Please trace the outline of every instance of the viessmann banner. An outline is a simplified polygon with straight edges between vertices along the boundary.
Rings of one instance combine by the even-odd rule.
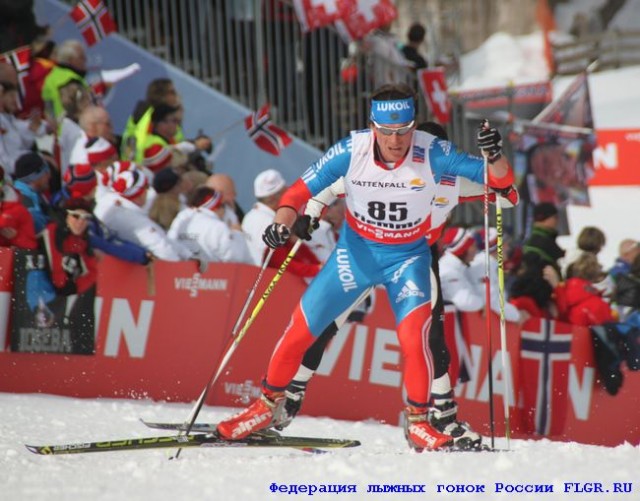
[[[9,352],[7,318],[0,318],[0,334],[5,333],[0,354],[0,392],[39,392],[82,397],[148,398],[171,401],[195,401],[231,339],[230,334],[259,270],[253,266],[215,264],[202,273],[193,263],[156,262],[151,268],[126,264],[107,257],[100,265],[95,313],[97,334],[95,355]],[[446,336],[452,351],[452,376],[459,381],[456,391],[463,418],[488,435],[488,359],[492,362],[497,434],[503,433],[503,396],[508,393],[513,437],[545,437],[606,445],[640,442],[636,411],[640,406],[640,375],[624,370],[625,382],[616,397],[606,394],[598,382],[588,330],[550,321],[531,320],[522,327],[507,324],[507,368],[501,364],[498,317],[493,319],[492,354],[487,353],[485,322],[480,313],[461,313],[449,310],[446,315]],[[345,324],[328,348],[319,371],[311,383],[303,409],[305,414],[353,420],[373,419],[398,425],[403,399],[401,385],[400,352],[395,332],[393,316],[384,291],[376,290],[371,310],[362,323]],[[259,395],[259,386],[272,351],[289,320],[290,313],[306,286],[302,280],[285,274],[241,343],[207,401],[209,405],[242,406]],[[9,301],[13,283],[11,253],[0,249],[0,312]],[[266,287],[276,270],[269,270],[261,287]]]

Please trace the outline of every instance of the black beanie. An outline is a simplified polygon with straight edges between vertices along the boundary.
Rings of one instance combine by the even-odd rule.
[[[29,152],[19,157],[15,164],[14,178],[16,181],[20,181],[27,183],[31,182],[37,179],[42,175],[49,171],[49,166],[41,156],[36,153]]]
[[[167,167],[157,172],[154,177],[153,182],[153,186],[154,190],[158,193],[164,193],[168,192],[178,184],[180,180],[180,177],[173,168]]]
[[[534,208],[533,213],[534,222],[538,222],[543,221],[553,216],[558,214],[558,211],[554,204],[547,202],[537,204]]]

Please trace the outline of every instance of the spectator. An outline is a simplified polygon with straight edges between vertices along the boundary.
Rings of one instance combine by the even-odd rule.
[[[241,262],[249,264],[253,264],[244,235],[241,231],[232,231],[223,221],[224,208],[221,194],[206,186],[201,186],[195,190],[188,202],[188,207],[182,210],[174,220],[168,233],[169,238],[179,241],[187,247],[198,260],[209,262]]]
[[[500,315],[500,303],[498,278],[497,241],[497,232],[495,228],[489,227],[489,269],[491,310]],[[471,276],[475,287],[479,294],[486,294],[485,289],[486,268],[485,239],[485,233],[484,229],[477,233],[477,242],[479,250],[469,265],[469,273]],[[516,306],[508,302],[505,296],[504,312],[506,321],[522,323],[526,321],[529,316],[526,311],[520,312]]]
[[[49,203],[43,194],[49,188],[50,172],[49,164],[37,153],[26,153],[17,160],[15,167],[14,179],[15,179],[14,187],[19,191],[22,196],[22,202],[29,211],[33,219],[36,234],[40,233],[50,221],[51,213],[51,208]]]
[[[187,159],[186,155],[194,151],[196,146],[187,142],[176,143],[175,138],[177,132],[180,124],[180,120],[178,116],[178,108],[162,104],[152,110],[150,133],[146,136],[146,140],[143,146],[144,154],[143,165],[152,172],[157,172],[163,168],[169,166],[177,167],[186,164]]]
[[[594,254],[585,253],[572,264],[572,277],[567,280],[561,293],[556,294],[561,319],[573,325],[586,326],[593,326],[615,321],[610,306],[603,298],[601,293],[593,284],[601,280],[603,273],[602,268]]]
[[[530,316],[538,318],[556,318],[558,313],[554,297],[554,292],[560,284],[558,275],[552,266],[547,264],[539,254],[533,253],[523,254],[520,264],[515,274],[509,290],[509,302],[522,311],[526,311]]]
[[[95,212],[98,219],[120,238],[134,243],[146,249],[154,258],[170,261],[178,261],[191,258],[191,253],[177,242],[172,242],[167,236],[163,228],[149,218],[143,209],[146,201],[148,181],[145,175],[139,169],[131,169],[117,175],[113,183],[111,192],[107,193],[97,200]]]
[[[37,248],[37,244],[32,215],[21,202],[20,195],[8,182],[5,178],[4,170],[0,165],[0,247],[13,247],[32,250]]]
[[[409,80],[410,70],[412,63],[405,58],[399,48],[401,44],[395,35],[391,31],[391,25],[387,25],[376,30],[362,40],[361,47],[371,60],[374,88],[384,84],[399,83],[405,83]]]
[[[86,143],[91,139],[98,138],[103,138],[115,147],[116,143],[110,116],[107,110],[100,106],[91,105],[80,112],[78,124],[82,130],[82,136],[78,138],[71,151],[69,162],[73,164],[88,162]]]
[[[559,280],[562,276],[558,260],[565,256],[565,251],[559,247],[556,241],[558,234],[557,226],[558,224],[558,210],[552,203],[544,202],[535,206],[533,210],[533,218],[534,222],[530,237],[525,243],[523,247],[523,254],[534,253],[538,254],[542,259],[544,263],[551,265],[558,275]]]
[[[428,65],[426,59],[420,54],[419,49],[425,40],[426,31],[423,25],[418,22],[414,22],[409,28],[407,35],[407,43],[402,48],[402,53],[405,59],[413,63],[415,70],[426,69]]]
[[[129,262],[140,264],[147,264],[150,259],[150,255],[143,247],[121,239],[111,232],[92,214],[89,223],[88,231],[91,247],[95,250]],[[79,164],[70,166],[65,175],[63,189],[52,199],[52,206],[62,209],[66,201],[72,198],[82,198],[93,206],[95,202],[95,195],[98,180],[94,170],[89,164]]]
[[[149,217],[158,224],[166,231],[168,231],[173,221],[177,215],[184,206],[181,199],[190,187],[187,181],[183,180],[181,175],[174,169],[170,167],[165,167],[154,176],[153,183],[153,187],[156,194],[149,209]]]
[[[476,243],[470,231],[459,227],[450,227],[445,230],[442,240],[444,252],[439,261],[440,278],[443,300],[452,304],[460,311],[478,311],[485,305],[484,295],[479,292],[469,267],[477,252]]]
[[[222,193],[225,212],[223,219],[231,228],[240,229],[244,218],[244,212],[237,202],[236,198],[237,194],[234,181],[229,175],[220,173],[210,175],[206,182],[206,185],[218,192]]]
[[[63,116],[57,129],[57,142],[59,150],[59,163],[62,178],[70,162],[71,154],[79,138],[83,137],[84,133],[78,122],[80,116],[85,109],[91,105],[91,101],[88,95],[82,94],[79,99],[70,105],[69,114]],[[80,161],[80,157],[75,157],[79,163],[86,163],[88,160]]]
[[[87,69],[86,64],[87,60],[84,47],[79,40],[68,40],[57,46],[52,57],[56,63],[45,79],[42,90],[42,96],[45,106],[46,113],[48,117],[59,123],[64,115],[77,122],[79,109],[83,108],[78,103],[91,102],[93,97],[89,86],[85,79]]]
[[[580,256],[586,252],[589,252],[597,255],[604,247],[606,243],[606,238],[603,232],[598,227],[586,226],[580,232],[577,238],[577,248],[567,252],[563,260],[562,272],[565,277],[569,275],[568,271],[572,263],[576,261]]]
[[[18,81],[16,71],[12,65],[0,63],[0,164],[7,170],[7,174],[13,175],[17,159],[24,154],[33,150],[36,138],[46,134],[46,125],[39,114],[34,114],[30,120],[20,120],[15,116],[19,109]]]
[[[65,201],[63,205],[64,210],[59,221],[51,221],[39,237],[44,251],[47,257],[51,280],[57,292],[62,295],[80,294],[95,286],[97,275],[97,262],[95,254],[91,246],[88,232],[89,222],[92,217],[90,201],[80,198],[72,198]]]
[[[631,263],[628,273],[621,272],[617,274],[614,298],[618,311],[620,320],[624,322],[632,313],[636,315],[638,327],[640,327],[640,254],[638,254]]]
[[[176,89],[172,81],[167,78],[159,78],[150,82],[147,88],[145,100],[137,102],[133,115],[129,117],[124,129],[121,152],[124,159],[129,160],[134,160],[141,165],[144,158],[144,146],[151,124],[151,118],[154,108],[162,104],[177,108],[180,103],[179,97]],[[173,139],[177,142],[183,141],[184,137],[180,128],[178,128],[178,132]]]
[[[22,106],[20,113],[20,118],[26,119],[30,117],[35,113],[44,117],[44,103],[42,99],[42,87],[47,76],[55,64],[51,58],[56,43],[50,39],[50,34],[47,26],[45,31],[41,34],[31,43],[31,56],[30,65],[27,76],[24,81],[25,95],[23,99]]]
[[[616,259],[613,266],[609,271],[609,275],[615,280],[622,274],[626,274],[630,273],[632,264],[638,255],[640,255],[640,243],[632,239],[625,239],[619,243],[619,255]]]
[[[269,169],[262,172],[254,179],[254,194],[257,200],[253,208],[246,214],[242,223],[242,228],[246,235],[249,248],[254,264],[260,266],[264,258],[264,253],[266,246],[262,239],[262,235],[266,227],[271,224],[275,215],[275,210],[278,206],[281,197],[287,188],[285,180],[279,172],[273,169]]]

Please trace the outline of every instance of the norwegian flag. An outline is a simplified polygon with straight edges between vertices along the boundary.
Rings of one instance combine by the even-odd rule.
[[[0,54],[0,62],[6,63],[11,65],[15,68],[17,75],[20,97],[22,101],[26,94],[26,81],[28,78],[29,72],[31,65],[31,50],[29,46],[24,46],[2,54]]]
[[[348,41],[360,40],[372,31],[383,26],[390,24],[397,16],[397,10],[392,0],[337,0],[340,12],[340,19],[335,22],[336,27],[341,36]]]
[[[101,0],[82,0],[70,11],[70,15],[80,30],[88,46],[93,46],[111,33],[117,31],[116,25],[107,8]]]
[[[245,127],[251,139],[255,142],[258,147],[275,156],[279,156],[282,149],[290,145],[292,140],[288,133],[279,127],[272,123],[269,112],[271,104],[267,103],[256,112],[245,118]]]
[[[432,69],[424,69],[418,71],[418,80],[423,93],[432,113],[440,124],[447,124],[450,120],[451,103],[450,103],[447,92],[447,87],[444,68],[439,67]]]
[[[303,31],[307,32],[319,28],[330,25],[340,17],[340,12],[338,4],[339,0],[294,0],[293,3],[297,17],[301,25]]]
[[[521,340],[521,369],[525,379],[537,383],[523,385],[524,411],[529,414],[524,418],[529,432],[534,432],[540,435],[557,435],[563,431],[568,405],[568,384],[569,362],[571,358],[572,326],[542,318],[529,320],[522,329]]]

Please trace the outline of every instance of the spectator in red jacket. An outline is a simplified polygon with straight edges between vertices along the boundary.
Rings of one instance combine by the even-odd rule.
[[[0,166],[0,247],[14,247],[33,250],[37,248],[37,242],[34,227],[34,223],[31,214],[21,202],[20,195],[12,186],[5,181],[4,169]]]
[[[97,260],[89,241],[88,228],[91,215],[91,203],[81,198],[71,198],[64,202],[62,219],[49,224],[39,237],[44,251],[47,257],[51,280],[58,293],[64,295],[80,294],[95,286],[97,274]]]
[[[615,321],[610,304],[603,299],[602,292],[597,289],[594,284],[602,280],[604,274],[601,266],[598,262],[596,256],[590,253],[585,253],[572,264],[572,277],[567,280],[565,286],[558,289],[557,302],[561,319],[574,325],[587,326],[592,326]]]

